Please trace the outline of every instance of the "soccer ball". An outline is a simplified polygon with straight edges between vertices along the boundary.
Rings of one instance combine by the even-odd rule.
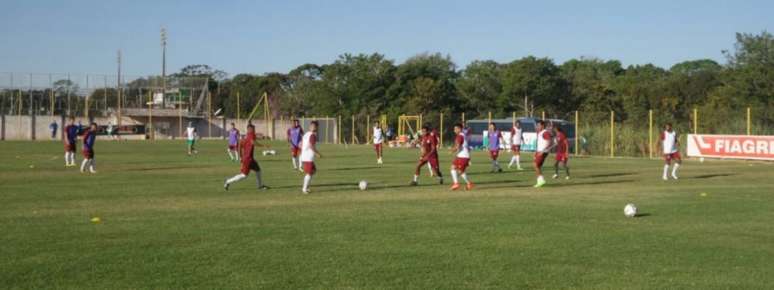
[[[274,155],[276,155],[276,151],[274,150],[263,150],[262,152],[263,156]]]
[[[368,182],[364,180],[361,180],[358,185],[360,190],[366,190],[368,186]]]
[[[637,215],[638,211],[637,207],[633,204],[630,203],[626,205],[624,209],[624,213],[626,217],[634,217]]]

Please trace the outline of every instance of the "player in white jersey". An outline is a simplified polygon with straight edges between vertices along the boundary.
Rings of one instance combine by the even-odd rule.
[[[377,164],[383,164],[382,157],[383,147],[382,145],[384,141],[382,129],[379,122],[375,122],[377,123],[374,123],[373,132],[373,142],[375,150],[377,157]]]
[[[665,131],[662,132],[660,136],[661,144],[662,151],[664,156],[665,162],[662,179],[664,180],[668,180],[668,175],[669,167],[674,159],[674,163],[671,175],[673,179],[678,179],[677,172],[681,164],[681,156],[679,150],[679,140],[678,135],[673,129],[671,123],[665,123]]]
[[[546,184],[546,182],[542,174],[542,167],[544,162],[547,158],[551,149],[553,146],[553,138],[550,133],[545,127],[545,123],[542,119],[536,123],[536,131],[538,132],[536,137],[537,143],[534,160],[534,166],[537,177],[537,181],[534,187],[541,187]]]
[[[193,153],[194,154],[198,153],[194,146],[198,134],[196,130],[193,126],[193,122],[189,122],[188,126],[186,129],[187,144],[188,150],[188,154],[190,157]]]
[[[518,170],[523,170],[520,164],[520,148],[523,142],[523,134],[519,120],[518,122],[517,120],[511,130],[511,145],[512,157],[508,166],[509,170],[515,163]]]
[[[451,172],[453,183],[451,190],[457,190],[460,186],[458,180],[458,176],[462,178],[466,183],[466,190],[472,190],[474,186],[472,182],[468,180],[465,170],[468,166],[470,161],[470,149],[468,145],[466,134],[463,131],[463,125],[458,123],[454,125],[455,140],[452,152],[455,156],[451,168]]]
[[[322,158],[322,156],[318,151],[316,147],[318,121],[311,121],[309,127],[309,131],[303,134],[301,145],[301,151],[300,160],[305,174],[303,182],[302,193],[305,194],[309,194],[310,190],[309,188],[311,183],[312,177],[316,172],[316,166],[314,162],[316,156]]]

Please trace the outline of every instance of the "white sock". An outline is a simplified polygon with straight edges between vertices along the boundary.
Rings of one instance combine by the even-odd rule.
[[[294,157],[291,158],[293,165],[293,167],[294,169],[298,169],[299,164],[300,165],[298,161],[298,158]]]
[[[413,181],[416,182],[418,181],[418,175],[415,174],[413,177]]]
[[[675,163],[673,166],[672,172],[672,176],[676,178],[677,177],[677,173],[678,169],[680,166],[680,164],[679,163]]]
[[[508,167],[514,166],[513,165],[516,161],[516,156],[512,156],[512,157],[509,163]]]
[[[80,169],[83,173],[85,171],[88,165],[90,159],[84,159],[82,162],[81,167],[80,165]]]
[[[96,171],[95,159],[91,158],[93,159],[88,159],[90,160],[89,165],[89,169],[91,173],[97,172]]]
[[[69,152],[66,152],[64,155],[64,157],[66,165],[70,165],[69,154]]]
[[[294,159],[298,160],[297,165],[297,167],[293,167],[300,170],[304,170],[302,169],[303,167],[303,162],[299,160],[301,159],[297,157]]]
[[[463,173],[460,175],[465,182],[469,184],[470,182],[467,178],[467,177],[466,173]]]
[[[306,174],[303,181],[303,186],[302,190],[304,191],[308,191],[309,189],[310,184],[312,179],[312,176],[308,174]]]
[[[240,173],[227,180],[226,183],[229,184],[239,181],[247,177],[245,176],[247,175]]]
[[[258,188],[261,188],[263,186],[262,182],[261,171],[256,171],[255,176],[256,174],[256,183]]]
[[[434,176],[434,172],[429,162],[427,163],[427,167],[432,177],[433,174]]]
[[[663,178],[666,179],[668,175],[666,174],[668,174],[669,166],[668,164],[665,164],[663,170]]]
[[[517,168],[521,168],[520,163],[520,155],[517,155],[516,157],[515,155],[516,161]]]
[[[229,149],[227,149],[227,153],[229,156],[230,160],[233,160],[234,158],[232,154],[232,151]]]
[[[500,169],[500,166],[498,161],[497,160],[493,160],[493,165],[495,169]]]
[[[454,184],[457,184],[458,182],[458,180],[457,171],[453,169],[452,168],[451,173],[452,179]]]
[[[545,180],[543,176],[544,175],[540,175],[537,177],[537,181],[540,182],[544,182]]]

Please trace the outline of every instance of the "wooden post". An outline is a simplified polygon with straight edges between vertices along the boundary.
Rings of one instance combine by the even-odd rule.
[[[328,143],[330,142],[329,137],[329,118],[326,114],[325,121],[325,142]]]
[[[352,120],[351,137],[351,144],[355,145],[355,115],[352,115]]]
[[[465,122],[465,114],[463,111],[461,115],[462,123],[463,127],[466,127]]]
[[[649,148],[649,158],[653,159],[653,109],[649,110],[649,144],[648,142]]]
[[[150,130],[149,135],[150,140],[155,140],[155,133],[153,128],[152,117],[152,112],[153,96],[153,92],[149,90],[148,95],[148,122]]]
[[[516,113],[514,110],[512,113],[512,127],[515,127],[516,123]]]
[[[614,111],[611,111],[610,124],[610,139],[610,157],[614,157],[615,150],[614,129]]]
[[[443,134],[444,136],[443,127],[443,123],[444,115],[442,111],[440,114],[439,131],[439,145],[443,144]]]
[[[545,112],[543,109],[542,114],[542,120],[545,120],[546,119]]]
[[[576,156],[579,155],[579,111],[576,110],[575,113],[575,154]]]
[[[369,143],[371,139],[370,122],[370,115],[366,115],[366,144],[368,144]]]
[[[241,128],[242,125],[241,122],[240,101],[240,98],[241,96],[239,91],[237,91],[237,96],[236,94],[237,99],[236,106],[236,116],[237,120],[236,121],[238,128]]]
[[[337,144],[340,144],[341,142],[342,133],[341,130],[342,120],[341,115],[338,115],[338,121],[336,125],[337,137]]]
[[[491,123],[492,121],[492,114],[490,110],[488,113],[488,123]]]
[[[693,113],[693,130],[694,134],[698,134],[698,112],[697,108],[694,108]]]
[[[746,111],[747,119],[747,135],[751,135],[751,108],[749,107],[748,106]]]
[[[183,125],[182,118],[182,101],[181,103],[182,98],[182,94],[179,88],[178,91],[178,101],[177,101],[179,120],[179,134],[180,138],[183,138],[183,134],[182,123]]]

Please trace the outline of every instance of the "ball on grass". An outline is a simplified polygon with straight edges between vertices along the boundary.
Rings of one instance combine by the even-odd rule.
[[[90,221],[95,224],[97,224],[101,223],[101,218],[99,217],[92,217]]]
[[[364,180],[361,180],[358,185],[359,189],[362,191],[367,190],[368,186],[368,182]]]
[[[624,211],[625,216],[631,218],[636,216],[638,212],[638,210],[636,206],[634,204],[630,203],[625,206]]]

